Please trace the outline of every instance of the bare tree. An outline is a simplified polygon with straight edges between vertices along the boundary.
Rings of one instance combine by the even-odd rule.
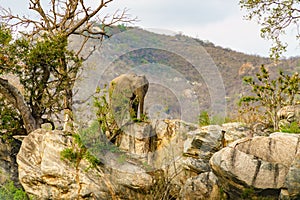
[[[82,62],[84,58],[78,56],[89,38],[93,38],[101,40],[107,35],[106,28],[119,23],[125,23],[135,21],[127,15],[127,10],[117,11],[111,15],[99,16],[99,12],[109,5],[113,0],[99,0],[95,7],[88,6],[84,0],[49,0],[48,6],[43,6],[40,0],[29,0],[29,9],[39,16],[39,18],[32,18],[13,14],[7,9],[2,9],[1,23],[12,28],[22,26],[26,27],[31,31],[22,32],[26,39],[31,42],[30,45],[18,41],[18,46],[7,48],[0,51],[0,55],[6,55],[8,59],[4,59],[0,60],[0,74],[11,73],[17,73],[21,78],[21,83],[25,85],[25,88],[31,88],[31,91],[24,95],[14,86],[5,79],[0,77],[0,94],[8,100],[18,111],[22,117],[23,123],[27,132],[28,133],[40,127],[42,123],[50,120],[42,118],[47,114],[57,112],[61,106],[64,112],[65,131],[72,131],[73,118],[72,115],[72,100],[73,94],[72,89]],[[68,43],[68,39],[72,34],[81,35],[84,39],[78,51],[74,52],[67,49]],[[34,54],[34,59],[30,61],[32,51]],[[5,67],[9,62],[10,68]],[[97,22],[98,28],[94,27]],[[40,37],[43,41],[38,41]],[[5,48],[5,43],[1,45]],[[20,45],[22,50],[20,53]]]

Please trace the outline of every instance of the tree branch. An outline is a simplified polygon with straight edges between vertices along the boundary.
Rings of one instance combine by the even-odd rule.
[[[1,78],[0,79],[0,92],[11,104],[15,106],[15,107],[20,113],[24,122],[25,130],[26,128],[27,133],[29,133],[38,128],[38,126],[34,118],[31,113],[30,109],[27,105],[23,97],[17,88],[16,88],[8,82],[8,80]]]
[[[85,23],[87,22],[97,14],[102,8],[108,6],[106,5],[113,1],[114,0],[106,0],[108,1],[101,0],[100,6],[99,4],[98,7],[90,13],[89,12],[90,8],[86,8],[84,5],[83,1],[82,0],[80,1],[85,13],[85,15],[78,23],[74,24],[74,25],[67,33],[67,35],[71,35],[72,34],[77,30]]]

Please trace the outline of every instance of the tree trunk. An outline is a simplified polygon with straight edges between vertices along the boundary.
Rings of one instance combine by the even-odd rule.
[[[64,103],[64,126],[63,130],[67,132],[71,132],[71,134],[74,130],[73,125],[74,122],[73,115],[72,105],[73,105],[72,99],[73,95],[72,93],[72,89],[65,89]]]
[[[22,95],[17,88],[10,84],[7,79],[0,78],[0,93],[19,111],[22,117],[27,134],[35,130],[40,126],[37,122],[38,120],[34,118],[32,114],[30,109],[24,99]]]
[[[76,76],[77,72],[77,70],[69,71],[68,69],[68,65],[66,60],[65,56],[61,58],[61,64],[58,68],[60,73],[62,77],[60,78],[64,81],[63,88],[63,100],[64,118],[64,122],[63,129],[64,131],[72,133],[74,131],[74,127],[73,108],[73,92],[72,90]]]

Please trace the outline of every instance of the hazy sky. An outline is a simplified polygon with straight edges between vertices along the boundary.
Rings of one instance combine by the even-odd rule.
[[[108,13],[118,9],[128,8],[131,15],[138,17],[138,21],[133,25],[145,28],[149,28],[169,30],[198,38],[202,40],[207,40],[217,45],[246,53],[264,56],[268,56],[269,52],[270,42],[260,38],[259,26],[254,22],[243,20],[243,14],[238,5],[238,0],[178,0],[116,0],[110,4],[106,9]],[[0,5],[4,7],[9,7],[16,12],[26,12],[28,5],[27,0],[0,0]],[[289,30],[287,40],[289,45],[288,52],[283,55],[290,56],[300,55],[300,47],[298,43],[292,36],[297,30]],[[91,2],[97,0],[85,0]],[[47,2],[46,0],[41,0]]]

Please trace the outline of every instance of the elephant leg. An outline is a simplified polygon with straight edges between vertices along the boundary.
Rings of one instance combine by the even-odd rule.
[[[131,108],[131,112],[130,115],[131,113],[131,117],[133,120],[137,120],[138,114],[138,108],[139,102],[137,98],[135,98],[132,102]]]

